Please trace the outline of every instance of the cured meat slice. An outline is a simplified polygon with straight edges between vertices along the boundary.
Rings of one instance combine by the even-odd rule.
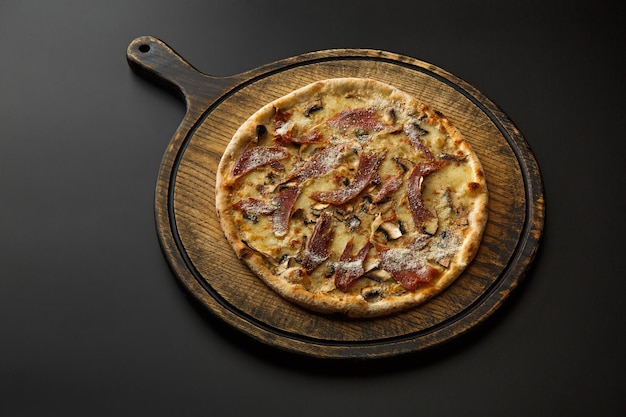
[[[273,231],[276,236],[283,236],[287,234],[289,222],[294,205],[300,192],[300,188],[293,186],[295,187],[286,187],[278,193],[280,194],[271,200],[275,209],[272,216],[272,221]]]
[[[311,194],[312,198],[318,201],[335,205],[340,205],[345,203],[356,197],[370,182],[384,159],[386,154],[385,152],[376,154],[361,155],[355,176],[350,184],[345,188],[332,191],[319,191]]]
[[[356,108],[354,109],[347,109],[342,111],[328,121],[331,126],[337,128],[347,128],[358,127],[370,130],[378,131],[382,130],[387,126],[379,120],[376,110],[373,108]]]
[[[343,292],[347,292],[350,285],[356,280],[364,274],[364,270],[363,263],[372,245],[369,241],[361,248],[357,254],[353,256],[352,253],[354,245],[353,239],[350,239],[347,244],[338,261],[336,266],[335,283],[336,288]]]
[[[254,216],[259,215],[267,215],[272,214],[275,210],[275,205],[270,204],[263,200],[252,198],[248,198],[237,201],[233,205],[234,208],[240,210],[246,214]]]
[[[403,130],[409,139],[412,145],[424,155],[424,157],[430,160],[434,160],[434,157],[430,150],[424,145],[421,138],[430,132],[423,129],[419,126],[412,122],[406,122],[403,126]]]
[[[287,177],[288,181],[294,180],[298,182],[303,182],[309,179],[319,177],[329,172],[334,168],[338,166],[342,161],[343,152],[346,148],[346,146],[342,144],[327,148],[318,153],[299,168],[292,173]]]
[[[242,199],[233,204],[233,208],[240,210],[245,214],[247,219],[256,222],[258,215],[271,215],[272,229],[276,236],[283,236],[287,233],[290,219],[294,205],[300,193],[300,189],[295,186],[291,187],[286,187],[281,190],[277,196],[272,199],[271,203],[259,199],[251,198]]]
[[[265,147],[249,145],[247,148],[239,157],[235,162],[230,173],[231,177],[237,178],[261,166],[287,158],[289,155],[288,151],[283,147],[279,146]]]
[[[422,198],[422,184],[425,177],[441,169],[446,163],[442,161],[433,161],[431,162],[423,162],[414,167],[409,176],[407,187],[407,198],[414,223],[416,228],[422,228],[427,234],[434,234],[438,227],[438,221],[437,216],[426,207]]]
[[[378,203],[382,201],[390,194],[394,193],[402,184],[404,178],[400,175],[396,176],[392,176],[384,180],[379,190],[372,198],[372,203]]]
[[[332,214],[328,212],[323,212],[314,228],[313,232],[307,244],[302,265],[307,272],[311,272],[318,266],[329,258],[331,254],[329,247],[332,241],[334,232],[332,226],[333,218]]]
[[[404,248],[398,248],[384,249],[378,248],[379,253],[383,268],[391,274],[396,281],[405,288],[409,290],[414,290],[420,285],[431,282],[435,278],[440,275],[440,271],[415,257],[415,252],[410,249]]]
[[[286,145],[290,143],[303,144],[311,144],[323,142],[325,140],[323,134],[318,130],[314,130],[298,136],[294,136],[289,132],[283,135],[279,135],[274,138],[274,140],[277,144]]]

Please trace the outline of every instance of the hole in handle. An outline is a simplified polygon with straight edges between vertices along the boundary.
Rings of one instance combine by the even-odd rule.
[[[143,53],[146,53],[150,51],[150,45],[146,44],[143,44],[138,47],[139,51]]]

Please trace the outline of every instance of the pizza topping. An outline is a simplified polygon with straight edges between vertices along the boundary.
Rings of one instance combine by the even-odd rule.
[[[356,216],[354,215],[347,219],[346,223],[348,227],[349,232],[354,233],[357,229],[361,224],[361,220]]]
[[[323,109],[323,107],[321,103],[322,102],[318,100],[311,104],[305,109],[304,114],[306,118],[310,117],[312,113],[316,112]]]
[[[385,124],[379,120],[376,110],[373,108],[357,108],[355,109],[347,109],[342,111],[328,121],[331,127],[342,129],[351,128],[361,128],[369,130],[378,131],[385,129]]]
[[[363,276],[363,277],[373,281],[379,283],[390,281],[393,281],[393,277],[390,273],[383,269],[381,269],[378,264],[374,269],[367,271]]]
[[[293,142],[301,144],[308,144],[321,142],[324,139],[321,132],[318,130],[314,130],[306,134],[293,138]]]
[[[383,222],[378,228],[383,232],[385,236],[388,241],[393,240],[400,238],[403,234],[398,224],[391,222]]]
[[[249,145],[247,149],[243,152],[235,162],[230,173],[231,177],[239,177],[261,166],[265,165],[287,158],[289,155],[288,151],[283,147],[278,146],[266,147]]]
[[[457,215],[456,223],[457,225],[462,226],[468,226],[469,224],[468,213],[467,209],[463,206],[459,206],[456,211],[456,217]]]
[[[380,289],[375,287],[366,287],[361,290],[361,294],[364,299],[369,302],[372,302],[379,301],[383,298],[383,294],[382,294]]]
[[[446,153],[441,153],[439,156],[440,159],[459,163],[464,161],[467,160],[468,155],[458,152],[460,153],[455,155]]]
[[[301,190],[297,187],[285,187],[272,201],[273,205],[275,209],[272,216],[272,223],[274,234],[277,236],[283,236],[287,234],[291,212]]]
[[[274,130],[277,131],[290,120],[291,116],[291,112],[285,111],[278,108],[275,108],[274,121]]]
[[[310,273],[312,271],[318,266],[329,258],[331,254],[329,247],[333,237],[333,227],[332,229],[333,216],[328,212],[323,212],[315,226],[312,234],[307,243],[302,264],[306,271]]]
[[[438,218],[426,207],[422,198],[422,184],[425,177],[437,171],[443,167],[445,163],[441,161],[434,161],[432,162],[426,162],[416,165],[409,176],[407,187],[407,197],[410,209],[416,228],[420,228],[428,234],[434,234],[438,227]]]
[[[396,176],[392,176],[387,178],[382,184],[379,190],[372,198],[372,203],[379,203],[383,201],[386,197],[394,192],[402,185],[403,179],[404,178],[400,175]]]
[[[386,124],[391,125],[395,124],[396,120],[396,113],[393,107],[386,108],[383,114],[383,120]]]
[[[418,251],[425,248],[431,241],[432,240],[432,236],[427,234],[420,234],[415,238],[410,246],[410,248],[416,251]]]
[[[234,203],[233,208],[242,211],[244,217],[256,224],[259,215],[271,215],[272,227],[273,231],[276,236],[283,236],[287,233],[289,221],[294,204],[300,192],[299,187],[284,187],[277,196],[273,198],[271,204],[263,200],[252,198],[248,198],[240,200]]]
[[[303,182],[309,179],[319,177],[329,172],[336,167],[342,162],[342,158],[345,145],[337,145],[326,149],[318,153],[297,169],[288,176],[287,180],[294,180],[298,182]]]
[[[396,281],[408,290],[413,290],[420,285],[430,282],[437,277],[440,273],[437,269],[420,260],[415,256],[415,252],[406,248],[379,248],[379,252],[381,259],[383,268],[391,274]]]
[[[393,157],[392,160],[402,171],[404,173],[408,172],[411,169],[409,168],[415,165],[410,161],[405,158],[399,157]]]
[[[276,135],[274,139],[276,143],[289,143],[293,141],[292,132],[294,125],[293,121],[288,121],[275,130]]]
[[[430,150],[424,145],[422,141],[422,137],[428,134],[429,132],[423,129],[415,123],[411,122],[406,122],[403,127],[404,132],[407,136],[414,147],[422,153],[424,157],[430,160],[434,160],[434,157]]]
[[[336,288],[343,292],[347,292],[349,285],[363,275],[365,271],[363,265],[363,263],[371,247],[369,240],[357,254],[353,256],[352,252],[354,244],[353,239],[350,238],[336,265],[335,284]]]
[[[413,269],[399,270],[392,273],[394,279],[405,288],[408,290],[415,290],[420,285],[430,282],[440,274],[437,269],[427,264],[422,264]]]
[[[275,210],[275,206],[264,201],[259,199],[250,198],[240,200],[233,204],[233,207],[243,212],[244,214],[249,216],[266,215],[272,214]],[[250,218],[248,219],[254,220],[254,218]]]
[[[286,131],[282,134],[277,134],[274,138],[274,142],[279,145],[285,146],[291,143],[300,144],[310,144],[319,143],[325,140],[321,132],[317,129],[298,136],[293,136],[293,130],[290,129],[289,131]],[[293,123],[289,122],[291,124],[285,125],[289,128],[293,128]]]
[[[256,132],[257,138],[256,136],[257,141],[263,138],[267,132],[267,128],[263,125],[262,124],[258,124],[256,127]]]
[[[295,124],[291,120],[291,112],[284,111],[280,109],[275,109],[274,121],[273,125],[275,134],[274,142],[281,143],[289,143],[292,141],[292,137],[291,132]]]
[[[341,205],[349,201],[354,198],[369,184],[385,157],[386,153],[385,152],[378,154],[361,155],[355,176],[352,181],[345,188],[332,191],[319,191],[311,194],[312,198],[321,202],[337,205]]]

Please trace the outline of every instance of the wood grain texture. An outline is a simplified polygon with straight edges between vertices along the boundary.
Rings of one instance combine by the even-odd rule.
[[[158,236],[165,255],[177,278],[211,313],[254,338],[275,347],[318,357],[335,358],[383,357],[416,351],[439,344],[465,332],[483,321],[497,309],[522,280],[538,248],[544,221],[544,199],[542,179],[536,160],[520,132],[500,109],[472,86],[440,68],[406,56],[375,50],[329,50],[310,53],[286,59],[232,77],[213,77],[199,72],[161,41],[152,37],[141,37],[131,42],[126,53],[129,65],[140,74],[179,94],[185,100],[187,112],[164,154],[156,186],[155,209]],[[224,237],[215,212],[215,174],[223,151],[237,129],[248,117],[265,104],[311,82],[334,77],[359,77],[372,78],[395,86],[442,112],[464,135],[482,162],[490,195],[489,219],[479,251],[471,265],[446,291],[420,307],[394,316],[363,320],[353,320],[311,313],[283,300],[250,272],[237,258]]]

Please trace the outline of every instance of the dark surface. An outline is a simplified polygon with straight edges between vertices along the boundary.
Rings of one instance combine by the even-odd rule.
[[[626,286],[622,252],[626,210],[623,129],[625,81],[623,13],[606,2],[527,2],[513,7],[506,2],[310,2],[297,5],[291,2],[115,1],[97,2],[62,1],[4,1],[0,6],[0,376],[0,416],[47,415],[294,415],[350,415],[527,416],[532,415],[609,416],[626,414],[622,373],[626,372],[624,325]],[[541,248],[526,280],[499,312],[478,329],[435,350],[385,361],[337,363],[288,355],[256,343],[207,316],[185,294],[166,265],[155,234],[153,210],[154,187],[161,157],[185,112],[181,101],[135,75],[125,62],[126,46],[140,35],[157,35],[200,70],[215,75],[231,75],[289,56],[320,49],[360,47],[387,50],[430,62],[475,85],[511,117],[532,147],[543,173],[547,204],[546,226]]]

